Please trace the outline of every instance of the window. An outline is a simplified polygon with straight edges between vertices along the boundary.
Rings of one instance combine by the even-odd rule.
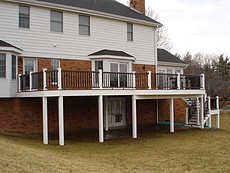
[[[12,72],[11,77],[12,79],[16,79],[16,56],[14,55],[12,55],[12,63],[11,61],[12,65],[12,69],[11,74]]]
[[[60,67],[60,61],[57,59],[51,59],[51,70],[55,70],[52,72],[51,78],[51,82],[57,83],[58,79],[58,74],[56,70]]]
[[[129,24],[128,22],[127,27],[127,40],[129,41],[133,41],[133,24]]]
[[[0,78],[5,78],[6,76],[6,54],[0,54]]]
[[[95,61],[95,71],[102,70],[103,70],[103,61]]]
[[[50,30],[52,31],[59,32],[63,32],[63,13],[61,12],[55,11],[51,11],[50,22]]]
[[[19,6],[19,27],[22,28],[29,28],[30,26],[30,8],[25,6]]]
[[[85,16],[79,15],[79,35],[90,35],[90,17],[89,16]]]

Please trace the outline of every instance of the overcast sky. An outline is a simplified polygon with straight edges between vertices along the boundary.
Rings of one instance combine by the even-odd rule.
[[[230,56],[230,0],[159,0],[146,0],[146,8],[150,7],[156,12],[160,14],[160,22],[165,25],[165,26],[173,44],[173,48],[171,52],[174,53],[185,54],[187,51],[193,54],[198,52],[212,54],[212,53],[219,54],[225,54],[226,56]],[[122,3],[127,5],[128,0],[116,0]]]

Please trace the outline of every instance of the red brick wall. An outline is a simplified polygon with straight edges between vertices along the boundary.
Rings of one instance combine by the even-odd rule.
[[[140,72],[140,73],[144,72],[142,73],[150,71],[154,73],[155,73],[155,66],[153,65],[139,64],[133,64],[133,71]]]
[[[163,99],[158,101],[159,109],[159,121],[163,121],[168,120],[169,122],[170,118],[170,100],[168,99]],[[174,99],[174,110],[175,122],[178,121],[185,121],[185,111],[186,103],[182,100],[184,99]]]

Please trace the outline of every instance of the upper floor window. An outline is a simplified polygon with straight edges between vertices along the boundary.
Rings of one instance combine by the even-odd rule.
[[[29,28],[30,26],[30,8],[25,6],[19,6],[19,27],[22,28]]]
[[[103,70],[103,61],[95,61],[95,71],[102,70]]]
[[[51,70],[57,70],[60,66],[60,60],[58,59],[51,59]]]
[[[129,41],[133,41],[133,24],[127,23],[127,40]]]
[[[13,60],[11,62],[12,66],[11,67],[12,69],[11,74],[12,72],[11,77],[12,79],[16,79],[16,56],[14,55],[13,54],[11,58]]]
[[[5,78],[6,76],[6,54],[2,54],[1,52],[0,57],[0,78]]]
[[[51,11],[50,16],[50,30],[52,31],[59,32],[63,32],[63,13],[61,12],[55,11]]]
[[[90,17],[89,16],[85,16],[79,15],[79,35],[90,35]]]

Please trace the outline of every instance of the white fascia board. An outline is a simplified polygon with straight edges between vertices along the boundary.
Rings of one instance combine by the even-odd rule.
[[[15,47],[10,47],[0,46],[0,51],[13,52],[18,54],[22,54],[23,51],[19,49],[13,48]]]
[[[96,55],[94,56],[89,56],[89,59],[114,59],[119,60],[117,59],[121,60],[125,60],[134,61],[134,63],[136,59],[133,57],[128,57],[120,56],[106,55]]]
[[[151,26],[157,28],[159,28],[163,26],[162,24],[145,21],[137,19],[121,16],[107,13],[91,10],[75,7],[68,6],[64,5],[56,4],[45,2],[30,0],[5,0],[3,1],[9,2],[13,2],[21,4],[31,5],[43,7],[50,8],[52,9],[53,8],[60,10],[74,12],[78,13],[83,14],[100,17],[106,18],[123,21],[128,22],[130,22],[144,25]]]
[[[158,66],[166,66],[179,67],[184,67],[184,68],[188,66],[189,64],[178,63],[168,62],[158,61]]]

